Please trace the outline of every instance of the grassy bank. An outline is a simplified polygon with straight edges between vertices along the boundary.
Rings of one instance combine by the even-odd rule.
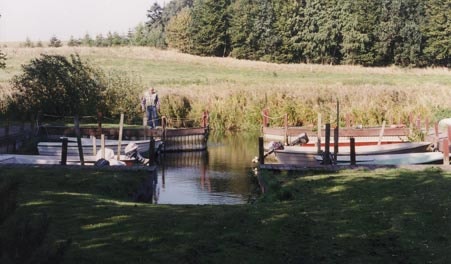
[[[341,114],[350,113],[356,124],[370,125],[381,124],[383,119],[407,122],[410,114],[428,118],[432,122],[442,117],[451,115],[451,72],[447,69],[403,69],[394,67],[384,68],[367,68],[356,66],[339,66],[299,64],[285,65],[247,61],[225,58],[207,58],[141,47],[96,48],[83,47],[79,48],[18,48],[10,47],[2,50],[8,55],[7,69],[0,72],[0,84],[4,91],[8,91],[10,78],[20,72],[20,65],[28,62],[42,53],[67,55],[76,53],[107,71],[112,70],[130,72],[139,76],[144,86],[150,84],[156,87],[161,97],[177,94],[188,97],[191,104],[190,118],[198,118],[204,109],[211,112],[211,122],[214,127],[227,129],[240,128],[254,128],[260,124],[261,119],[260,112],[263,107],[270,107],[273,125],[283,124],[282,114],[288,113],[289,125],[316,124],[317,113],[321,113],[325,122],[335,113],[337,99],[340,100]]]
[[[422,171],[394,170],[359,171],[344,171],[339,173],[318,175],[294,173],[264,174],[271,190],[259,201],[251,205],[217,206],[178,206],[156,205],[133,202],[131,197],[139,184],[147,177],[146,172],[124,172],[31,168],[2,168],[0,170],[0,192],[2,204],[0,218],[2,252],[19,252],[14,256],[35,260],[50,259],[65,263],[290,263],[444,263],[451,258],[449,247],[451,228],[449,223],[451,199],[451,173],[433,169]]]

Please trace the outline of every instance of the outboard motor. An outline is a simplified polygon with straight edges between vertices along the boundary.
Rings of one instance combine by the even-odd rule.
[[[125,155],[130,159],[134,159],[142,164],[147,164],[149,163],[149,159],[143,157],[138,150],[138,146],[136,143],[132,142],[127,145],[125,149]]]
[[[309,139],[306,133],[301,133],[303,134],[297,135],[299,136],[288,145],[293,146],[298,144],[302,144],[301,145],[305,144],[309,142]]]
[[[271,141],[270,143],[269,141],[268,148],[269,151],[267,152],[271,153],[275,150],[283,150],[284,148],[283,144],[280,142]]]

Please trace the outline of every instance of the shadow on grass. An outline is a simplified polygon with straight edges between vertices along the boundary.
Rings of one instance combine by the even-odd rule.
[[[272,202],[286,200],[284,202],[311,221],[307,228],[311,234],[305,242],[309,245],[305,256],[309,256],[306,262],[313,263],[379,263],[383,262],[394,263],[442,263],[451,258],[448,248],[451,231],[450,218],[451,194],[451,174],[434,168],[418,172],[398,169],[369,171],[346,171],[334,174],[298,177],[294,174],[277,175],[272,181],[276,191],[267,196]]]
[[[275,182],[269,183],[270,191],[260,202],[248,205],[192,206],[166,206],[133,202],[133,193],[140,184],[147,179],[146,172],[93,172],[62,170],[26,169],[0,170],[2,177],[14,177],[19,181],[18,197],[19,205],[15,214],[32,215],[38,212],[44,213],[52,220],[46,235],[58,241],[72,241],[63,258],[63,263],[254,263],[424,263],[442,263],[451,257],[448,247],[451,234],[449,209],[451,202],[451,174],[434,169],[418,172],[403,170],[346,171],[335,174],[310,175],[288,174],[269,175]]]

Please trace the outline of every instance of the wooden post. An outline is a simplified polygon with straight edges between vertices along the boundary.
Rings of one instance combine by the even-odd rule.
[[[92,148],[93,156],[95,156],[97,152],[96,147],[96,137],[92,135],[91,136],[92,144]]]
[[[149,166],[150,166],[154,165],[155,159],[155,141],[153,136],[150,137],[149,148]]]
[[[384,133],[386,121],[384,120],[382,124],[382,127],[379,134],[378,143],[377,145],[381,145],[382,138]]]
[[[321,114],[319,113],[318,112],[317,129],[317,153],[320,153],[321,151],[321,144],[322,130],[322,126],[321,122],[322,122],[321,118]]]
[[[288,117],[287,112],[284,116],[284,120],[285,134],[285,145],[288,145],[289,144],[288,139]]]
[[[207,128],[209,124],[208,123],[208,111],[204,111],[203,113],[202,120],[202,126],[203,128]]]
[[[61,159],[60,164],[62,165],[66,165],[67,163],[67,154],[68,142],[68,138],[64,137],[62,139],[62,146]]]
[[[337,126],[335,129],[334,127],[334,161],[336,164],[337,159],[339,138],[339,134],[338,136],[339,130]]]
[[[339,135],[340,117],[340,112],[339,101],[337,98],[336,120],[336,126],[334,130],[334,161],[336,164],[337,159],[339,139]]]
[[[323,161],[323,162],[325,165],[329,165],[331,164],[330,155],[330,124],[328,123],[326,124],[325,137],[325,155]]]
[[[450,165],[449,152],[449,138],[444,138],[443,141],[443,164],[448,166]]]
[[[97,115],[98,128],[97,129],[97,135],[101,135],[103,133],[102,128],[102,112],[98,112]]]
[[[105,159],[105,135],[103,134],[101,134],[101,158]]]
[[[120,125],[119,130],[118,145],[117,156],[117,160],[120,160],[121,151],[122,139],[123,129],[124,115],[125,114],[121,113],[120,118]]]
[[[259,164],[264,164],[264,148],[263,137],[259,137],[258,139],[258,143],[259,155],[258,160]]]
[[[438,150],[439,146],[439,134],[438,123],[437,121],[434,125],[434,130],[435,134],[434,137],[434,142],[435,148],[437,148]]]
[[[78,149],[80,161],[81,165],[84,166],[84,160],[83,147],[81,141],[80,129],[79,124],[79,118],[78,114],[74,116],[74,121],[75,129],[77,140]]]
[[[350,139],[350,157],[351,165],[356,165],[356,160],[355,143],[355,139],[356,138],[352,137]]]
[[[269,125],[269,118],[268,120],[269,114],[269,110],[270,109],[267,108],[263,109],[262,113],[263,117],[263,127],[268,127]]]

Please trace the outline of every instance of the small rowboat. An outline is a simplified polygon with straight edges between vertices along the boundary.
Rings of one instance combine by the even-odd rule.
[[[52,156],[61,156],[62,148],[62,142],[39,142],[37,147],[39,155]],[[83,148],[83,153],[86,155],[95,155],[101,148],[101,140],[96,138],[95,143],[95,149],[94,147],[93,140],[88,138],[82,138],[81,141]],[[150,140],[121,140],[121,154],[125,153],[124,151],[126,146],[131,143],[136,143],[138,146],[138,151],[142,153],[143,152],[148,152],[149,148]],[[79,156],[78,146],[76,138],[68,138],[69,140],[67,150],[67,156]],[[105,140],[105,148],[109,148],[117,151],[118,147],[118,140]],[[161,140],[155,140],[155,151],[157,152],[161,150],[163,143]]]

